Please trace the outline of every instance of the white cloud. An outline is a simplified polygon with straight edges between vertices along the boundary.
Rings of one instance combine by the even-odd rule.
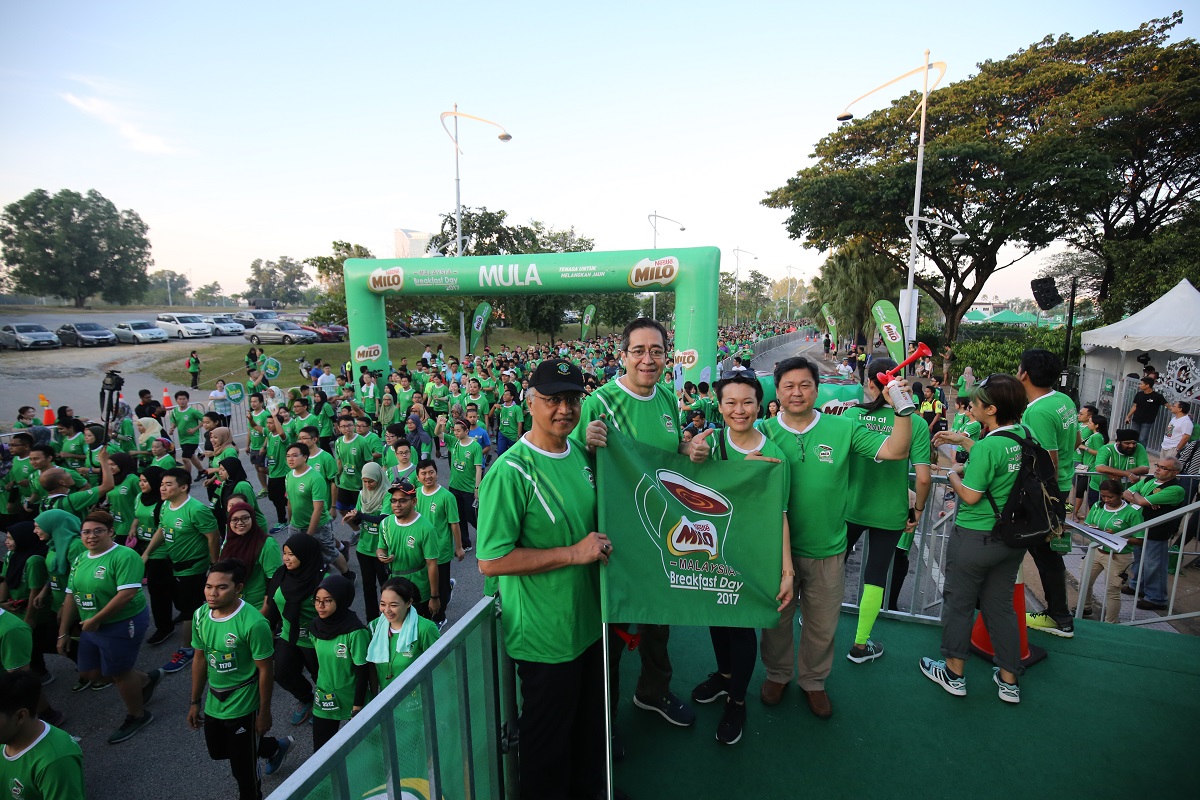
[[[133,150],[144,153],[158,155],[173,155],[184,151],[170,144],[160,136],[146,132],[128,119],[129,114],[126,110],[111,102],[100,97],[81,97],[67,91],[59,96],[73,107],[115,129],[127,142]],[[102,80],[76,78],[81,82],[99,90],[105,85]]]

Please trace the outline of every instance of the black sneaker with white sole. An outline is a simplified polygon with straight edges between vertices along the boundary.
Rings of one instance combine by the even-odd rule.
[[[695,720],[695,711],[670,692],[665,696],[656,700],[650,700],[634,695],[633,701],[636,706],[641,709],[658,713],[667,721],[682,728],[692,725]]]
[[[884,653],[884,647],[869,640],[863,645],[854,644],[847,655],[848,660],[854,663],[865,663],[880,658]]]
[[[738,703],[727,697],[723,714],[716,731],[716,740],[727,745],[733,745],[741,739],[746,717],[746,708],[745,703]]]
[[[691,695],[693,702],[704,704],[712,703],[721,697],[727,695],[729,679],[719,673],[709,673],[708,678],[693,689]]]

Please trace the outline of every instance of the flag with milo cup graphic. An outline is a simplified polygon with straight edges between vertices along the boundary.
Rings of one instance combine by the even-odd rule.
[[[742,627],[773,627],[779,619],[777,600],[782,570],[782,523],[786,492],[782,471],[766,461],[706,461],[697,465],[687,457],[646,445],[610,428],[606,447],[597,448],[597,470],[599,527],[614,544],[608,565],[601,569],[602,610],[606,622]]]

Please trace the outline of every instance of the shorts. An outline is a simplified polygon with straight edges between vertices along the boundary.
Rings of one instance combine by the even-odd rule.
[[[191,459],[199,446],[197,442],[192,444],[180,444],[181,453],[183,459]]]
[[[252,450],[250,454],[250,461],[253,466],[261,468],[266,468],[266,454],[260,450],[256,452]]]
[[[341,553],[337,546],[333,531],[332,521],[319,527],[314,535],[321,546],[322,553],[327,566],[333,563]],[[299,528],[289,524],[286,529],[284,538],[299,534],[307,534],[307,528]]]
[[[83,631],[80,636],[77,657],[78,670],[83,673],[99,670],[103,676],[110,677],[120,675],[134,668],[143,638],[149,625],[150,616],[148,608],[143,608],[137,615],[128,619],[102,625],[95,631]]]
[[[344,512],[355,510],[360,492],[357,490],[350,490],[339,487],[337,493],[336,510]]]
[[[184,576],[174,576],[172,595],[173,604],[182,618],[189,619],[200,606],[205,604],[204,587],[206,580],[206,573]]]

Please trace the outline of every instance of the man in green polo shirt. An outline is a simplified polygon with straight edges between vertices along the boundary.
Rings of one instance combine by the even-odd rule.
[[[189,405],[190,399],[189,393],[181,390],[175,394],[176,407],[169,412],[170,434],[180,446],[183,460],[195,467],[197,475],[204,474],[204,467],[196,453],[200,442],[203,413],[199,408]]]
[[[420,487],[417,491],[417,510],[431,524],[438,552],[438,578],[436,591],[441,601],[439,612],[433,616],[433,621],[438,623],[440,627],[445,624],[446,610],[451,598],[455,582],[450,577],[451,560],[461,561],[466,553],[462,545],[460,521],[456,498],[445,488],[438,484],[437,466],[433,459],[427,458],[417,462],[416,471]]]
[[[289,514],[289,526],[288,535],[299,533],[314,537],[320,543],[325,564],[332,564],[347,578],[353,580],[354,575],[348,571],[346,559],[340,552],[334,537],[330,505],[329,481],[321,472],[308,464],[309,447],[298,442],[288,445],[286,456],[289,472],[286,479]]]
[[[1170,540],[1179,527],[1177,521],[1169,521],[1145,530],[1144,539],[1134,542],[1134,559],[1127,571],[1129,578],[1123,592],[1145,596],[1137,602],[1137,607],[1144,610],[1165,610],[1168,606],[1167,586],[1168,548]],[[1141,510],[1144,519],[1148,521],[1169,513],[1183,505],[1186,499],[1185,489],[1178,480],[1179,464],[1176,458],[1160,458],[1152,477],[1143,478],[1123,493],[1123,499]]]
[[[481,516],[477,542],[480,571],[489,578],[498,578],[505,609],[502,619],[506,651],[516,661],[522,696],[519,763],[522,797],[601,797],[606,789],[604,700],[598,563],[606,563],[613,547],[606,536],[595,531],[597,502],[592,466],[583,449],[567,439],[579,420],[584,388],[581,370],[564,360],[554,358],[539,365],[530,382],[532,428],[489,469],[482,483],[480,502],[486,513]]]
[[[260,482],[260,490],[258,494],[260,498],[267,496],[268,474],[263,451],[267,433],[266,422],[271,413],[264,407],[264,399],[261,393],[256,393],[249,395],[249,409],[247,413],[248,440],[246,450],[250,457],[250,461],[255,468]]]
[[[791,482],[787,510],[795,572],[795,602],[781,614],[777,627],[762,632],[761,655],[767,674],[760,693],[764,704],[778,705],[794,673],[813,713],[824,720],[832,716],[832,706],[824,685],[833,663],[833,641],[844,591],[844,562],[847,545],[846,505],[851,459],[853,455],[878,461],[900,461],[909,459],[912,430],[911,415],[895,416],[891,433],[886,436],[842,417],[824,414],[815,409],[820,380],[818,365],[801,356],[780,360],[773,373],[781,412],[762,426],[763,433],[784,451],[791,467]],[[800,608],[803,624],[798,657],[793,646],[796,601]],[[890,393],[884,392],[885,401],[891,406]]]

